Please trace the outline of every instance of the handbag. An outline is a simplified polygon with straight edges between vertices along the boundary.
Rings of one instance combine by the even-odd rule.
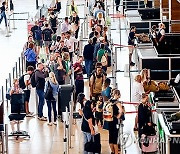
[[[45,93],[45,99],[48,100],[55,100],[53,96],[53,88],[51,86],[49,80],[48,82],[48,87]]]
[[[100,133],[97,134],[91,137],[91,140],[85,144],[85,148],[84,146],[85,151],[90,152],[97,153],[101,153],[101,149],[100,138]]]

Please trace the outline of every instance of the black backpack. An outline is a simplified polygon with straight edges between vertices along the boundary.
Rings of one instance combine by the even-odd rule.
[[[24,80],[24,76],[27,75],[27,74],[23,75],[19,78],[19,86],[21,89],[25,89],[26,87]]]
[[[31,84],[33,88],[35,88],[37,83],[35,79],[35,73],[37,70],[33,72],[31,78]]]

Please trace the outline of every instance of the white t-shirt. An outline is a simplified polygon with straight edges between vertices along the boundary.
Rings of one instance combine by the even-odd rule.
[[[139,102],[140,104],[142,93],[145,93],[144,90],[142,83],[140,83],[136,81],[133,83],[132,97],[132,102]]]
[[[74,37],[70,37],[69,42],[70,40],[71,48],[70,47],[69,52],[74,52],[74,43],[76,42],[77,44],[78,40]]]
[[[72,48],[71,45],[70,40],[66,39],[64,41],[65,46],[67,46],[69,50]]]
[[[78,113],[81,108],[81,104],[78,102],[77,101],[76,108],[76,113],[77,111]]]
[[[160,29],[160,31],[161,35],[165,35],[165,30],[164,29]]]
[[[179,73],[176,77],[174,82],[177,83],[179,83],[180,79],[180,75]]]
[[[29,74],[25,74],[24,77],[24,82],[28,81],[29,79],[30,81],[30,75]],[[30,85],[26,86],[27,87],[23,90],[30,90],[31,89],[31,85]]]

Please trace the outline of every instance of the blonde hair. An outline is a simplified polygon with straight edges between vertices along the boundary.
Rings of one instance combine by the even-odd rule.
[[[141,75],[139,74],[137,75],[136,75],[134,80],[136,81],[140,80],[138,79],[141,78]]]
[[[56,79],[55,74],[52,72],[50,72],[49,75],[50,80],[52,83],[57,85],[58,83]]]
[[[160,28],[165,29],[166,28],[165,25],[166,24],[160,23],[158,24]]]
[[[146,81],[148,78],[148,69],[144,68],[145,69],[142,69],[140,73],[142,82]]]
[[[18,81],[20,81],[16,78],[14,79],[13,80],[13,84],[14,84]]]

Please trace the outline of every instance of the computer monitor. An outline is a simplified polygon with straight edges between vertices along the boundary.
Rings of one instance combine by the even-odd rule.
[[[11,113],[17,113],[15,114],[25,113],[25,105],[24,98],[24,94],[12,94],[11,97]]]

